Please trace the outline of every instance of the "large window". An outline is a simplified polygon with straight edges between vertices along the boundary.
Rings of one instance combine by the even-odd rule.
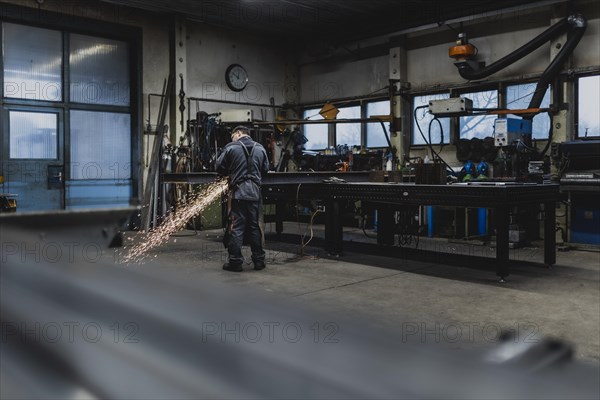
[[[62,191],[60,204],[49,208],[101,207],[109,205],[129,205],[133,188],[131,163],[132,153],[131,61],[130,42],[54,29],[48,29],[14,23],[1,22],[3,50],[2,54],[3,122],[0,138],[3,159],[7,159],[13,169],[31,169],[34,162],[41,175],[36,179],[43,182],[46,176],[50,179],[50,170],[64,171],[56,174],[61,180],[57,190]],[[18,195],[25,198],[51,197],[42,184],[33,185],[24,177],[12,176],[13,188],[24,191]]]
[[[121,106],[128,106],[130,102],[129,56],[128,47],[125,42],[111,40],[103,38],[72,34],[70,38],[70,72],[71,80],[70,89],[71,101],[75,103],[98,104]]]
[[[366,137],[367,147],[373,148],[382,147],[387,147],[388,143],[385,134],[390,135],[390,124],[386,121],[383,128],[381,123],[373,122],[366,124]],[[390,102],[386,100],[384,101],[372,102],[368,103],[366,108],[367,114],[367,118],[370,118],[374,116],[386,116],[390,115]],[[387,132],[383,132],[385,127]]]
[[[346,145],[350,146],[361,145],[361,123],[339,123],[335,125],[336,139],[336,145]],[[337,115],[337,119],[361,119],[361,110],[360,106],[355,106],[353,107],[349,107],[339,108],[339,114]]]
[[[430,143],[434,145],[441,144],[446,144],[450,143],[450,118],[439,118],[442,129],[440,132],[440,125],[435,122],[430,124],[434,117],[429,113],[427,108],[422,108],[417,111],[417,115],[412,117],[413,133],[412,137],[414,145],[423,145]],[[449,98],[449,94],[444,93],[440,94],[432,94],[413,97],[413,112],[418,107],[424,106],[428,105],[430,100],[440,100]],[[420,134],[422,130],[423,135]],[[431,131],[429,128],[431,125]]]
[[[2,23],[3,36],[3,61],[4,65],[3,78],[4,95],[6,98],[42,101],[59,101],[63,99],[62,92],[63,48],[62,35],[60,31],[39,28],[9,23]]]
[[[53,160],[57,158],[58,136],[57,138],[58,117],[56,113],[29,112],[17,111],[9,111],[10,150],[10,159],[48,159]]]
[[[535,91],[537,85],[534,83],[528,83],[524,84],[520,84],[507,86],[506,91],[506,104],[508,109],[527,109]],[[548,113],[543,113],[535,116],[532,123],[532,139],[547,139],[551,122]],[[548,88],[545,94],[542,102],[540,106],[542,108],[549,108],[550,104],[550,88]]]
[[[304,147],[308,150],[322,150],[336,145],[359,146],[372,148],[387,147],[388,145],[386,138],[381,125],[379,122],[367,123],[354,122],[348,123],[334,123],[330,124],[305,124],[303,128],[305,137],[309,140]],[[366,102],[360,105],[344,107],[339,107],[339,112],[336,119],[360,119],[363,115],[367,117],[376,116],[386,116],[390,115],[390,102],[388,100]],[[322,120],[323,118],[319,113],[320,109],[304,109],[303,116],[303,120]],[[384,125],[387,130],[388,136],[390,133],[390,124],[386,121]],[[329,134],[330,130],[332,138],[330,142]]]
[[[74,110],[71,114],[71,162],[72,179],[77,180],[87,179],[98,180],[102,179],[125,180],[131,177],[130,163],[131,143],[129,136],[131,128],[130,114],[124,114]]]
[[[481,139],[493,136],[494,122],[497,117],[495,115],[471,116],[460,117],[460,139],[471,139],[475,137]],[[490,90],[484,91],[460,94],[464,97],[470,98],[473,102],[473,108],[478,109],[483,109],[498,108],[498,90]]]
[[[321,150],[328,147],[328,124],[322,123],[324,124],[308,124],[304,125],[304,135],[308,141],[305,146],[307,150]],[[304,120],[321,120],[324,118],[319,113],[320,109],[309,109],[304,111]]]
[[[581,77],[578,80],[578,128],[577,133],[579,138],[596,137],[600,136],[600,75]]]

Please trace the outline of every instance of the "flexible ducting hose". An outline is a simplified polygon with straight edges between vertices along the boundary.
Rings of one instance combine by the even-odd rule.
[[[543,73],[538,82],[533,96],[528,107],[529,108],[539,108],[543,100],[547,88],[550,83],[560,71],[567,58],[571,55],[581,39],[586,29],[587,25],[585,18],[581,15],[574,15],[567,18],[569,22],[569,26],[573,27],[573,34],[566,42],[562,49]],[[533,119],[534,115],[526,115],[523,119]]]
[[[475,70],[467,63],[462,63],[458,65],[459,73],[464,79],[471,80],[476,80],[485,78],[497,72],[519,60],[532,52],[551,39],[570,30],[577,30],[577,36],[580,38],[576,40],[575,45],[576,46],[584,32],[587,25],[585,18],[581,15],[572,15],[558,22],[527,43],[508,55],[484,68],[479,70]],[[567,44],[559,55],[562,55],[567,47]],[[545,91],[542,93],[542,97]]]

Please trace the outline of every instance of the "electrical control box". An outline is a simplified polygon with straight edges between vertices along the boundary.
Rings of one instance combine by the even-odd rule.
[[[528,120],[513,118],[504,118],[502,119],[497,119],[494,124],[494,141],[496,147],[501,147],[508,146],[521,139],[525,136],[532,136],[532,121]]]
[[[236,110],[232,109],[230,110],[223,110],[219,111],[217,119],[217,123],[245,123],[253,121],[253,113],[251,109],[240,109]]]
[[[473,103],[471,99],[462,97],[460,98],[452,98],[440,100],[433,100],[429,101],[429,112],[436,117],[452,117],[468,115],[472,112],[473,107]]]

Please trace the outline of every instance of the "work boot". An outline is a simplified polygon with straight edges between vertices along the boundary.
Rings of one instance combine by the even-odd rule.
[[[262,270],[265,269],[266,265],[265,263],[255,263],[254,265],[254,269],[258,271],[258,270]]]
[[[222,268],[227,271],[234,272],[242,272],[243,270],[242,265],[240,264],[233,264],[225,263]]]

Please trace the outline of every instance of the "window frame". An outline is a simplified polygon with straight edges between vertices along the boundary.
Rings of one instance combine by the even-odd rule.
[[[505,82],[500,84],[502,94],[501,103],[501,107],[508,108],[508,89],[510,86],[514,86],[532,84],[537,85],[537,80],[524,80],[522,81],[513,81]],[[550,83],[547,90],[549,91],[550,102],[549,106],[552,106],[553,103],[553,99],[555,95],[554,91],[554,87],[552,83]],[[532,141],[547,141],[549,138],[547,130],[545,133],[543,131],[544,137],[540,138],[534,138],[532,133]],[[550,124],[552,124],[552,120],[550,120]]]
[[[122,178],[118,177],[108,178],[82,178],[80,177],[76,178],[72,171],[69,177],[70,182],[79,182],[92,180],[95,181],[111,181],[116,183],[130,181],[133,173],[133,163],[130,161],[129,166],[130,173],[129,174],[129,178]],[[72,108],[70,117],[71,117],[73,112],[85,112],[99,114],[128,115],[130,117],[129,119],[130,127],[132,122],[131,113],[126,112],[110,111],[104,111],[92,110],[85,108]],[[73,147],[69,146],[69,158],[71,161],[69,165],[70,168],[74,168],[76,164],[71,160],[71,153]],[[126,169],[127,164],[126,162],[123,166],[124,169]],[[77,163],[78,168],[82,163]],[[70,118],[70,123],[72,124],[72,118]],[[93,162],[93,164],[98,164],[97,162]],[[103,173],[104,176],[104,170]]]
[[[34,105],[60,106],[67,101],[65,94],[65,86],[68,81],[66,78],[65,72],[66,68],[65,63],[66,62],[65,55],[68,43],[65,39],[65,31],[59,27],[51,27],[32,24],[32,23],[7,20],[0,18],[0,45],[4,44],[4,24],[8,24],[19,25],[27,27],[43,29],[55,31],[60,34],[61,40],[61,54],[62,56],[60,72],[61,94],[60,99],[54,100],[42,100],[14,97],[6,97],[4,90],[4,53],[0,54],[0,81],[3,85],[0,85],[0,102],[3,104],[20,104],[25,105],[29,104]]]
[[[6,120],[4,129],[5,131],[5,137],[6,159],[9,161],[24,161],[55,162],[64,159],[64,150],[62,145],[64,136],[64,114],[61,108],[51,108],[41,109],[37,107],[16,106],[6,105],[5,113],[4,113]],[[11,146],[12,132],[10,128],[11,114],[13,112],[20,112],[46,114],[52,114],[56,115],[56,156],[53,158],[13,158],[11,155]]]
[[[142,160],[143,102],[142,82],[143,76],[142,53],[143,45],[143,29],[137,26],[120,24],[102,20],[82,17],[40,9],[34,13],[30,7],[10,4],[4,4],[0,24],[9,23],[61,31],[63,40],[61,77],[63,95],[61,101],[40,101],[25,99],[8,98],[4,96],[4,59],[0,56],[0,107],[28,107],[42,111],[56,108],[61,110],[62,126],[58,126],[62,133],[62,138],[58,150],[63,156],[66,180],[71,180],[70,165],[70,137],[69,114],[71,110],[78,109],[121,113],[126,111],[131,117],[130,147],[131,151],[131,174],[130,183],[133,203],[142,198]],[[130,98],[128,106],[97,105],[73,103],[70,98],[70,80],[69,61],[70,51],[69,38],[72,33],[126,42],[129,56]],[[1,157],[9,156],[9,149],[4,144]],[[4,134],[3,143],[8,143],[8,134]],[[0,29],[0,43],[4,41],[2,29]]]
[[[575,75],[573,84],[574,86],[574,94],[573,98],[576,105],[574,108],[574,113],[573,117],[574,123],[573,135],[575,140],[580,140],[584,141],[593,140],[600,140],[600,133],[595,136],[579,136],[579,120],[580,116],[579,107],[579,96],[580,90],[579,85],[581,77],[582,78],[594,76],[598,76],[600,80],[600,71],[594,71],[592,72],[588,72]],[[600,96],[600,92],[598,95]]]
[[[339,101],[339,106],[334,100],[330,101],[333,104],[339,109],[360,106],[360,118],[366,118],[368,104],[386,101],[390,102],[390,114],[392,111],[392,107],[390,98],[386,96],[384,97],[380,97],[350,101]],[[320,149],[305,149],[308,151],[321,151],[336,146],[337,140],[337,123],[327,123],[328,131],[328,139],[326,148]],[[361,131],[360,135],[361,141],[359,147],[367,149],[383,149],[388,147],[387,145],[375,147],[367,147],[367,123],[362,121],[360,129]],[[316,108],[314,104],[300,108],[300,114],[304,121],[304,112],[311,110],[320,110],[321,108]],[[302,130],[303,134],[305,134],[304,129],[307,125],[303,125]],[[388,129],[388,135],[391,133]]]
[[[428,143],[415,143],[415,139],[416,135],[421,133],[413,128],[415,128],[415,108],[414,101],[416,97],[430,96],[435,95],[448,93],[448,89],[443,91],[436,91],[420,92],[411,94],[410,99],[410,103],[411,107],[410,112],[410,148],[424,148],[428,147]],[[443,146],[451,145],[454,141],[453,139],[454,135],[454,124],[451,118],[449,122],[448,143],[443,143]],[[425,131],[423,126],[419,125],[425,135]],[[453,93],[449,93],[448,98],[453,97]],[[432,145],[436,146],[441,145],[438,143]]]
[[[507,108],[508,87],[512,86],[537,83],[537,80],[528,79],[526,80],[512,80],[500,81],[490,84],[482,85],[479,87],[472,87],[448,88],[444,90],[436,90],[420,92],[415,92],[410,94],[411,108],[410,113],[411,117],[410,132],[410,148],[418,148],[427,147],[427,144],[415,143],[414,136],[419,134],[414,125],[414,99],[417,97],[451,92],[449,98],[463,97],[469,97],[469,93],[483,92],[485,91],[496,90],[498,94],[498,108]],[[450,128],[449,143],[445,143],[444,146],[455,144],[457,140],[460,140],[460,117],[450,117]],[[554,85],[549,84],[550,96],[550,104],[551,106],[556,95]],[[548,141],[547,132],[544,138],[534,138],[533,141]],[[597,73],[587,75],[599,75]]]
[[[340,106],[335,106],[340,110],[347,108],[352,108],[359,107],[359,118],[363,118],[365,114],[365,106],[362,101],[357,102],[346,103]],[[332,146],[335,148],[339,145],[346,145],[346,143],[342,143],[338,144],[338,123],[332,123],[333,130],[332,134],[333,138]],[[359,146],[364,146],[365,132],[364,133],[365,125],[363,121],[362,123],[355,123],[360,125],[360,142]],[[349,145],[349,147],[355,146],[357,145]],[[345,123],[341,125],[349,125]]]
[[[364,130],[363,128],[364,136],[363,142],[365,148],[370,149],[386,149],[389,147],[387,143],[383,146],[368,146],[368,123],[364,123]],[[378,100],[370,100],[365,103],[363,108],[364,112],[364,118],[368,118],[368,105],[370,104],[383,102],[387,101],[390,106],[390,116],[392,113],[392,101],[388,98]],[[391,122],[383,122],[388,125],[386,126],[388,139],[391,134]]]
[[[305,147],[307,151],[321,151],[326,149],[329,148],[330,144],[330,124],[324,124],[324,125],[327,129],[327,138],[326,143],[324,148],[311,148],[309,149]],[[310,107],[312,108],[306,108],[302,110],[302,120],[306,120],[305,113],[309,111],[311,112],[311,115],[315,110],[318,115],[320,108],[314,108]],[[310,126],[310,124],[305,124],[302,128],[302,132],[303,134],[306,138],[308,140],[307,143],[310,143],[310,141],[306,135],[305,127]],[[320,125],[315,125],[318,126]]]
[[[450,97],[465,97],[470,98],[469,94],[475,93],[479,93],[491,91],[496,91],[497,95],[497,103],[495,108],[503,107],[502,103],[504,102],[504,92],[501,87],[502,86],[498,83],[494,85],[483,85],[479,87],[474,88],[474,87],[453,91],[453,95]],[[461,118],[465,117],[456,117],[456,126],[457,130],[456,135],[458,140],[471,140],[471,138],[464,138],[461,136],[462,130]],[[493,129],[490,133],[489,137],[493,137]],[[483,116],[484,118],[487,116]]]

